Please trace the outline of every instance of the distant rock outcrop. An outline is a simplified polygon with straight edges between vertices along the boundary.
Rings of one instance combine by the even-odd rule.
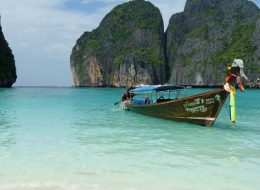
[[[17,77],[16,74],[16,70],[14,57],[10,48],[6,40],[5,40],[1,25],[0,26],[0,87],[11,87],[15,82]]]
[[[259,76],[260,70],[260,24],[259,20],[260,12],[258,7],[252,2],[245,0],[187,0],[185,7],[184,12],[176,14],[171,17],[169,25],[167,29],[167,54],[171,70],[170,83],[177,84],[190,84],[205,85],[222,84],[226,73],[227,64],[232,62],[233,58],[239,58],[244,60],[245,64],[246,73],[249,73],[249,77],[255,78],[258,73]]]
[[[75,86],[129,86],[141,83],[150,84],[159,83],[163,83],[167,81],[167,67],[165,59],[165,52],[164,29],[162,16],[158,8],[157,8],[149,2],[142,0],[135,0],[115,7],[102,21],[99,27],[91,32],[85,32],[78,40],[71,54],[71,68]]]
[[[141,83],[150,84],[162,84],[166,82],[179,85],[215,85],[222,84],[227,73],[227,66],[236,58],[243,59],[245,63],[245,73],[253,80],[260,76],[260,10],[255,4],[247,0],[187,0],[184,11],[173,15],[170,20],[169,25],[165,33],[164,32],[162,16],[158,8],[154,7],[151,3],[143,0],[134,0],[116,7],[103,19],[99,27],[91,32],[85,32],[78,40],[71,54],[71,69],[73,74],[74,84],[77,86],[128,86]]]

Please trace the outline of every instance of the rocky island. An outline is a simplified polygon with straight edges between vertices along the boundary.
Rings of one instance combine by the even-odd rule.
[[[115,86],[115,87],[136,85],[141,83],[148,84],[158,84],[168,83],[180,85],[213,85],[222,84],[225,76],[227,72],[226,69],[234,58],[239,58],[244,60],[246,66],[245,71],[251,79],[257,78],[260,72],[260,9],[253,3],[246,0],[187,0],[184,11],[173,15],[165,32],[162,16],[159,9],[149,2],[142,0],[134,0],[115,7],[102,21],[99,27],[91,32],[85,32],[77,41],[72,51],[70,63],[75,86]]]
[[[141,0],[135,0],[115,7],[102,21],[99,27],[91,32],[85,32],[80,38],[73,49],[71,57],[71,69],[73,74],[74,84],[77,86],[116,86],[116,87],[142,83],[159,83],[167,81],[167,68],[164,32],[164,28],[162,16],[158,8],[148,2]]]
[[[185,7],[184,12],[175,14],[171,18],[166,32],[167,44],[167,57],[169,61],[170,69],[170,78],[169,82],[175,84],[184,84],[211,85],[222,84],[227,73],[226,69],[233,59],[238,58],[243,59],[245,63],[245,70],[249,77],[253,79],[259,75],[260,71],[260,9],[253,3],[246,0],[187,0]]]
[[[12,53],[12,51],[9,46],[7,41],[6,40],[2,31],[2,28],[0,24],[0,87],[11,87],[15,82],[17,78],[16,71],[14,56]]]

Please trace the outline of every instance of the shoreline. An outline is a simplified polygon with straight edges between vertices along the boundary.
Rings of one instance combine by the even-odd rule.
[[[75,86],[71,85],[73,86],[16,86],[8,87],[0,86],[0,89],[4,89],[21,88],[127,88],[126,86],[122,86],[118,87],[114,86]],[[178,86],[182,86],[186,88],[186,89],[193,88],[211,89],[214,88],[214,89],[223,88],[223,85],[175,85]],[[254,87],[246,85],[245,88],[246,89],[260,89],[260,86]]]

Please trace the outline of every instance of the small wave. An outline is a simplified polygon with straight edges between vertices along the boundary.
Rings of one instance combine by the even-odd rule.
[[[119,112],[123,111],[121,107],[116,107],[118,108],[114,108],[110,111],[115,112]]]
[[[99,184],[71,184],[60,182],[19,182],[15,183],[1,184],[0,187],[1,190],[80,190],[84,189],[93,190],[101,190],[101,189]]]

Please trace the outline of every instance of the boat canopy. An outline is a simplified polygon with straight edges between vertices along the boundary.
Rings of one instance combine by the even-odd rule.
[[[155,91],[157,92],[162,91],[171,91],[184,89],[185,88],[181,86],[165,85],[150,85],[152,86],[147,86],[143,87],[135,88],[130,91],[133,93],[145,93]]]

